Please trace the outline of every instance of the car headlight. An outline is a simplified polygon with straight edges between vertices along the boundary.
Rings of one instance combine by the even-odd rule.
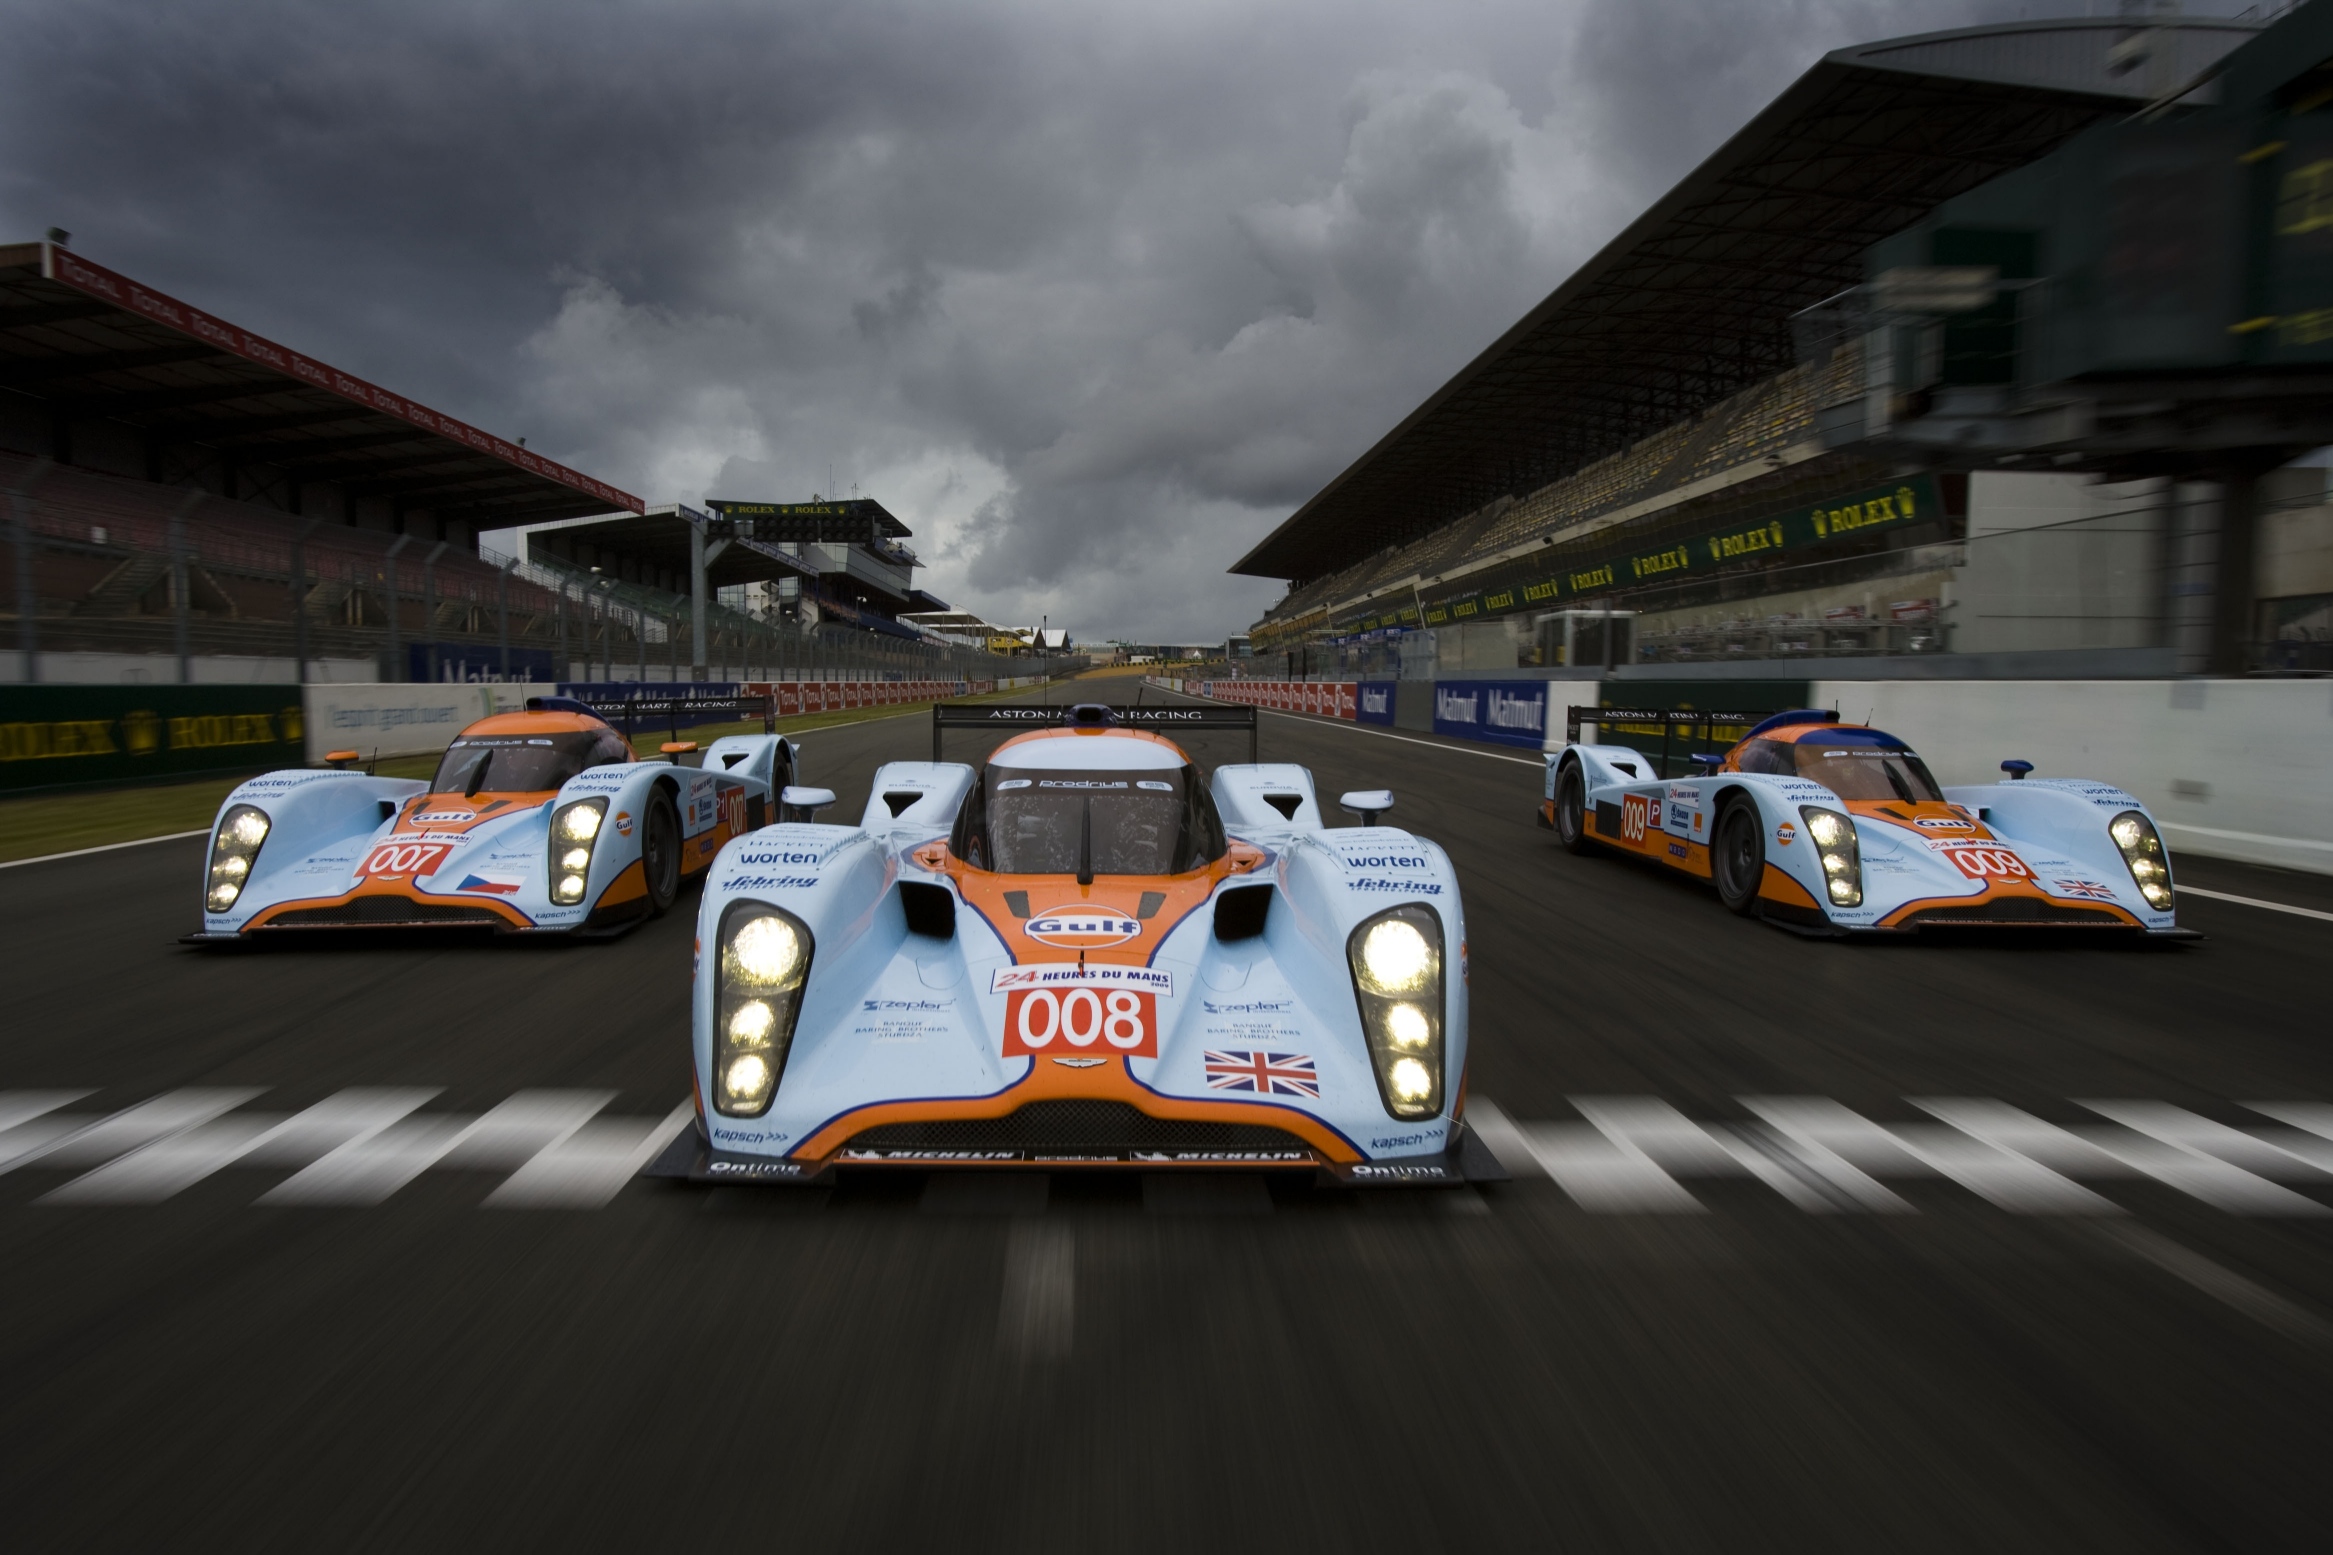
[[[2156,911],[2172,911],[2175,899],[2167,854],[2156,830],[2145,816],[2135,811],[2126,811],[2116,816],[2109,826],[2109,832],[2142,896]]]
[[[591,798],[571,802],[555,811],[550,826],[551,875],[550,898],[557,905],[572,905],[582,902],[587,890],[590,865],[596,839],[601,830],[608,801],[604,798]]]
[[[1411,1119],[1434,1116],[1441,1110],[1443,1086],[1443,937],[1439,918],[1429,907],[1412,904],[1383,911],[1358,926],[1348,940],[1348,957],[1363,1025],[1383,1103],[1393,1117]]]
[[[205,897],[206,908],[213,913],[231,910],[248,880],[254,861],[271,828],[270,818],[261,810],[245,803],[232,806],[221,819],[213,839]]]
[[[1847,815],[1819,806],[1800,806],[1801,814],[1823,870],[1827,894],[1832,905],[1848,908],[1859,906],[1862,899],[1859,846],[1855,825]]]
[[[720,923],[715,1011],[713,1098],[715,1109],[725,1116],[756,1117],[768,1109],[785,1064],[814,948],[811,933],[800,920],[779,909],[752,902],[737,902],[725,909]]]

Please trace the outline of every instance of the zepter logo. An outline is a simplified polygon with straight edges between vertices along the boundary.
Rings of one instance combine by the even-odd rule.
[[[1041,943],[1069,949],[1100,949],[1136,939],[1142,932],[1141,922],[1118,911],[1082,905],[1047,909],[1032,916],[1023,927],[1024,935]]]

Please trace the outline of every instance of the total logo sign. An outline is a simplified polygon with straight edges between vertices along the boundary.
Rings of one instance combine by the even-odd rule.
[[[1121,944],[1136,938],[1142,933],[1142,923],[1118,910],[1082,905],[1046,909],[1030,917],[1022,930],[1029,939],[1064,949],[1098,949]]]

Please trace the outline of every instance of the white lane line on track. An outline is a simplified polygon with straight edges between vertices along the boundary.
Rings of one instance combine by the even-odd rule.
[[[2090,1223],[2099,1234],[2186,1283],[2288,1337],[2320,1347],[2333,1347],[2333,1325],[2311,1312],[2206,1257],[2146,1227],[2126,1221],[2096,1221]]]
[[[532,1209],[551,1208],[600,1209],[694,1117],[694,1099],[685,1099],[643,1132],[637,1118],[601,1119],[586,1123],[538,1152],[489,1196],[481,1207]]]
[[[1259,713],[1281,718],[1420,745],[1447,752],[1472,755],[1544,768],[1544,761],[1534,758],[1526,758],[1396,734],[1335,719],[1289,713],[1278,709],[1258,708]],[[1180,696],[1187,700],[1213,703],[1224,706],[1249,705],[1218,699],[1210,699],[1153,687],[1163,695]]]
[[[209,835],[209,826],[197,829],[23,859],[0,861],[0,870],[58,861],[162,842]]]
[[[2177,894],[2190,895],[2319,920],[2333,922],[2333,912],[2188,886],[2175,886]]]

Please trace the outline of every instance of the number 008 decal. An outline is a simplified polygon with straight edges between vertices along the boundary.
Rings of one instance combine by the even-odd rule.
[[[1156,1058],[1158,1054],[1155,994],[1125,988],[1074,987],[1015,990],[1008,993],[1003,1052],[1007,1057],[1083,1052]]]

